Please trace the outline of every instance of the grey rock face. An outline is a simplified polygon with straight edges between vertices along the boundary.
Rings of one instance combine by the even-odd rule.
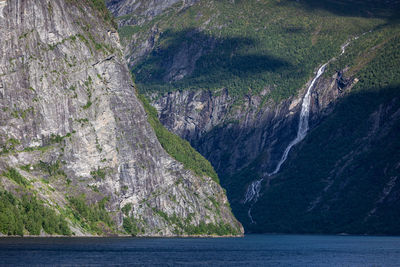
[[[153,96],[153,104],[159,112],[160,121],[171,131],[190,141],[198,150],[210,160],[220,174],[231,175],[245,167],[262,155],[263,162],[260,166],[264,172],[270,171],[275,167],[288,143],[296,136],[300,109],[306,86],[299,94],[279,103],[270,102],[260,106],[262,96],[248,96],[239,103],[224,90],[214,93],[207,91],[178,91],[166,94],[162,97]],[[311,128],[332,111],[335,100],[340,96],[334,77],[327,80],[320,80],[313,90],[310,121]]]
[[[113,0],[106,0],[107,6],[114,15],[114,16],[118,17],[135,14],[135,17],[127,17],[120,20],[120,25],[124,25],[129,24],[133,25],[136,24],[141,24],[147,20],[151,19],[156,16],[160,14],[165,10],[170,7],[176,4],[181,5],[181,8],[184,8],[198,1],[199,0],[133,0],[129,1]]]
[[[118,16],[122,16],[130,14],[136,11],[141,15],[154,17],[159,14],[165,9],[180,1],[181,0],[166,0],[168,1],[157,0],[147,1],[133,0],[128,2],[126,1],[107,1],[107,4],[110,8],[114,15]]]
[[[133,206],[128,215],[133,217],[142,230],[139,234],[147,236],[187,234],[181,226],[167,219],[176,216],[190,226],[197,226],[201,223],[218,225],[227,224],[241,234],[243,229],[233,216],[229,208],[229,204],[222,188],[209,177],[197,177],[163,150],[147,120],[145,111],[135,94],[135,89],[121,51],[118,34],[111,26],[99,19],[97,12],[85,5],[62,0],[45,1],[10,0],[0,2],[0,110],[0,147],[7,147],[11,140],[16,140],[11,153],[0,154],[0,172],[9,167],[19,168],[27,164],[34,166],[40,161],[50,164],[61,163],[61,168],[71,183],[58,179],[50,183],[61,196],[53,202],[67,205],[65,194],[74,195],[84,193],[91,202],[108,196],[107,208],[112,214],[120,230],[123,218],[120,209],[129,203]],[[35,169],[30,173],[20,171],[29,179],[41,178],[40,170]]]
[[[279,103],[269,102],[261,105],[261,96],[248,96],[239,103],[225,91],[214,93],[202,91],[192,92],[187,91],[170,93],[160,98],[154,97],[153,104],[159,111],[160,121],[170,130],[185,138],[212,163],[220,177],[222,185],[228,189],[228,195],[236,216],[244,223],[247,231],[263,231],[263,224],[258,225],[250,221],[248,213],[249,205],[244,203],[247,189],[252,182],[261,178],[266,173],[272,173],[276,168],[285,150],[289,144],[297,135],[299,120],[303,97],[309,85],[308,83],[297,95]],[[320,79],[312,90],[309,122],[310,132],[334,111],[335,103],[350,90],[351,84],[341,92],[337,89],[336,74],[332,77]],[[259,205],[252,211],[261,218],[269,203],[256,204]],[[263,185],[263,191],[269,185],[267,180]]]

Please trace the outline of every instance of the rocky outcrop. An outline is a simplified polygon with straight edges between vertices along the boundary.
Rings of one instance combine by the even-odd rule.
[[[171,157],[163,150],[146,118],[146,114],[141,103],[136,97],[134,85],[122,54],[118,34],[111,24],[99,18],[101,12],[85,2],[60,0],[16,1],[0,1],[0,109],[0,146],[3,150],[0,156],[0,172],[12,167],[18,170],[33,183],[38,185],[33,188],[45,187],[41,182],[44,178],[57,194],[41,191],[42,198],[47,198],[50,206],[61,210],[69,204],[69,196],[84,195],[90,204],[106,199],[106,208],[113,216],[116,226],[114,233],[123,231],[122,225],[124,218],[132,218],[136,225],[137,235],[150,236],[164,236],[194,234],[187,229],[195,229],[201,224],[233,230],[226,234],[241,234],[243,230],[230,211],[229,204],[222,188],[209,177],[199,177]],[[5,189],[11,188],[7,184],[2,183]],[[126,206],[125,215],[120,210]],[[71,222],[71,229],[78,227]],[[21,166],[32,166],[27,169]]]
[[[120,26],[127,25],[140,25],[149,20],[150,20],[160,14],[165,10],[169,8],[174,5],[179,5],[181,9],[189,6],[198,1],[199,0],[145,0],[147,1],[139,0],[126,1],[114,0],[106,0],[106,3],[111,12],[117,17],[122,17],[119,21]]]
[[[262,104],[263,97],[267,90],[257,97],[249,95],[239,100],[229,95],[227,90],[222,90],[218,92],[202,91],[179,91],[171,92],[161,97],[153,96],[153,104],[159,112],[160,121],[171,131],[179,135],[187,140],[212,162],[218,172],[222,175],[231,175],[252,163],[257,158],[262,154],[264,161],[260,167],[264,173],[270,171],[275,167],[288,143],[296,136],[300,109],[307,85],[297,95],[279,103],[272,101]],[[338,89],[335,76],[318,81],[316,86],[312,92],[310,124],[311,128],[318,124],[322,118],[326,116],[332,111],[335,100],[342,95]]]

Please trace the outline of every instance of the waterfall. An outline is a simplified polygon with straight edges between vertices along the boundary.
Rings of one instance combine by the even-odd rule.
[[[263,178],[252,182],[248,188],[245,197],[244,203],[250,202],[252,201],[257,202],[259,195],[262,181],[267,177],[271,176],[278,173],[283,163],[285,162],[292,147],[302,141],[305,137],[309,128],[309,120],[311,97],[311,92],[313,87],[315,83],[318,79],[324,72],[325,68],[328,63],[326,63],[320,67],[316,75],[309,86],[306,94],[303,99],[299,122],[298,127],[297,136],[289,144],[286,148],[282,156],[273,172],[269,173],[264,173]]]
[[[316,75],[307,90],[306,94],[303,99],[298,128],[297,134],[295,138],[289,144],[286,148],[282,156],[273,172],[269,173],[268,172],[264,173],[261,179],[253,181],[248,187],[245,196],[244,203],[252,202],[252,203],[248,211],[248,215],[252,223],[255,223],[251,215],[251,210],[253,206],[257,201],[259,197],[262,182],[267,178],[278,173],[282,165],[287,159],[289,153],[293,146],[294,146],[303,140],[306,136],[309,129],[309,119],[311,99],[311,93],[313,86],[314,88],[315,83],[324,72],[326,65],[336,58],[333,58],[327,62],[320,67]],[[360,37],[356,36],[345,43],[341,47],[341,52],[339,56],[342,56],[345,52],[347,47],[350,45],[351,41],[356,40]],[[363,35],[367,33],[363,33]]]
[[[311,91],[315,83],[318,79],[324,72],[327,62],[321,66],[316,75],[312,81],[308,89],[306,94],[303,99],[302,106],[298,128],[297,134],[296,138],[289,143],[275,169],[272,173],[265,173],[266,176],[270,176],[278,173],[282,165],[286,160],[291,148],[303,140],[307,134],[309,127],[309,118],[311,99]]]
[[[253,199],[258,199],[259,194],[261,186],[261,182],[263,181],[263,178],[252,182],[249,186],[246,193],[244,203],[250,202]]]

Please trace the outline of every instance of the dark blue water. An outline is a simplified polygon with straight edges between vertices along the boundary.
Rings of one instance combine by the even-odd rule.
[[[0,265],[12,266],[25,265],[64,265],[105,266],[109,265],[166,266],[400,266],[400,237],[332,236],[282,235],[249,235],[243,238],[207,238],[203,239],[185,238],[172,238],[168,239],[152,238],[136,238],[0,238]]]

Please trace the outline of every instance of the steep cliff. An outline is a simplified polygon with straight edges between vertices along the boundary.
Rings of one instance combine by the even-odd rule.
[[[0,206],[3,214],[11,209],[21,209],[14,219],[22,226],[16,231],[0,231],[11,234],[21,234],[21,228],[25,234],[53,233],[82,235],[129,234],[146,236],[197,235],[232,235],[241,234],[243,230],[232,214],[224,192],[217,182],[205,175],[199,175],[173,158],[163,149],[147,119],[147,115],[142,104],[135,95],[135,88],[121,51],[118,34],[113,26],[112,20],[101,1],[47,0],[34,1],[17,0],[13,1],[0,1],[0,108],[0,182],[1,191],[11,192],[15,197],[2,193],[3,203],[14,203],[14,208],[7,204]],[[40,215],[48,214],[61,220],[64,231],[58,230],[50,231],[45,220],[41,223]],[[31,229],[29,221],[34,212],[38,224]],[[3,227],[8,218],[1,217]],[[65,230],[65,221],[71,231]]]
[[[171,92],[161,97],[155,97],[153,103],[159,113],[160,121],[170,130],[188,140],[204,155],[213,163],[219,173],[230,174],[246,166],[263,152],[267,151],[267,158],[260,168],[267,170],[273,169],[280,157],[281,152],[296,134],[299,114],[306,87],[299,91],[299,95],[291,97],[278,103],[272,101],[262,104],[263,95],[250,95],[242,98],[239,105],[235,96],[230,96],[226,89],[220,92],[202,91],[179,91]],[[311,127],[315,126],[332,108],[332,103],[341,95],[335,82],[337,75],[318,82],[316,89],[312,94],[312,116]]]
[[[160,14],[165,10],[178,3],[181,9],[185,8],[199,0],[155,0],[143,1],[137,0],[129,1],[109,0],[105,0],[106,3],[112,13],[116,16],[120,17],[120,25],[142,24],[148,20],[150,20]]]
[[[400,217],[399,210],[399,185],[398,181],[400,164],[399,140],[396,136],[400,122],[399,113],[399,72],[398,67],[400,63],[399,44],[399,25],[392,25],[387,28],[363,36],[349,48],[348,54],[336,66],[348,65],[348,71],[345,75],[353,84],[348,93],[335,104],[333,111],[315,127],[310,132],[304,141],[294,148],[280,173],[265,180],[262,186],[263,193],[258,202],[254,203],[251,209],[252,219],[256,222],[247,227],[251,231],[307,232],[319,233],[390,234],[400,234],[397,223]]]
[[[182,11],[177,4],[142,24],[126,23],[126,17],[119,18],[122,42],[140,91],[147,95],[159,113],[160,120],[167,128],[188,140],[212,163],[228,193],[235,213],[249,232],[398,233],[398,229],[389,218],[398,218],[396,205],[399,199],[397,189],[398,155],[384,152],[396,150],[398,143],[392,134],[397,127],[398,69],[399,64],[396,43],[399,35],[398,18],[399,4],[395,1],[366,1],[361,5],[356,1],[221,1],[203,0]],[[301,107],[304,95],[318,68],[328,62],[325,74],[317,80],[311,91],[310,136],[293,148],[279,173],[261,183],[260,199],[255,203],[244,203],[246,191],[251,182],[261,178],[274,171],[285,150],[297,134]],[[363,177],[356,171],[361,166],[369,166],[371,170]],[[388,162],[385,168],[380,162],[386,158]],[[357,132],[351,126],[360,127]],[[371,199],[365,202],[361,196]],[[345,203],[352,203],[348,209]],[[388,144],[382,145],[384,138]]]

